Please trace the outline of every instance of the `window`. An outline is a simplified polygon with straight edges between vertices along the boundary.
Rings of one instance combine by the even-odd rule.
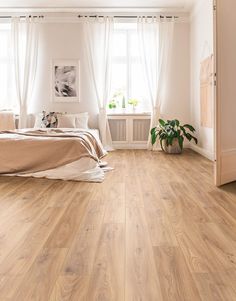
[[[14,64],[11,45],[12,41],[11,36],[11,25],[8,23],[0,23],[0,109],[12,109],[17,111],[18,107],[17,99],[16,94],[14,72]]]
[[[115,30],[113,42],[112,71],[111,88],[111,95],[110,108],[114,107],[119,108],[132,108],[132,105],[129,105],[130,100],[138,101],[138,105],[137,107],[139,110],[146,111],[150,109],[150,105],[147,97],[147,93],[145,84],[145,80],[142,69],[140,53],[139,52],[138,38],[136,24],[132,23],[115,23]]]

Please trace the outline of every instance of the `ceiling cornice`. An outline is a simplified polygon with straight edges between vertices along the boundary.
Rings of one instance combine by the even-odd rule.
[[[190,19],[193,19],[196,14],[197,16],[197,14],[201,8],[202,6],[205,2],[205,0],[197,0],[199,1],[195,2],[192,10],[190,14]]]
[[[16,7],[12,8],[6,7],[0,7],[0,13],[31,13],[29,12],[36,13],[54,13],[52,12],[59,13],[71,13],[88,12],[92,13],[103,12],[111,12],[134,13],[140,12],[141,13],[149,13],[151,12],[156,13],[154,12],[161,13],[159,12],[168,13],[186,13],[188,12],[184,9],[186,8],[174,7],[169,8],[161,7],[135,7],[137,8],[129,7],[115,7],[117,8],[111,7],[23,7]]]

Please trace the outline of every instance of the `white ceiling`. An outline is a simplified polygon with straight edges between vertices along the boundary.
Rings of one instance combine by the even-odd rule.
[[[173,10],[183,11],[187,11],[191,10],[194,0],[0,0],[0,8],[10,9],[23,8],[58,8],[120,8],[158,8],[162,9],[165,8]]]

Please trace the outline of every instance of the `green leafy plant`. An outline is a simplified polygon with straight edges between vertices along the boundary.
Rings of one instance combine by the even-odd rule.
[[[197,145],[198,141],[197,138],[190,133],[192,133],[196,132],[195,131],[194,127],[188,124],[181,125],[179,120],[175,119],[176,120],[169,120],[165,121],[161,119],[159,119],[159,125],[151,130],[152,145],[154,145],[159,138],[161,146],[161,147],[164,152],[163,145],[163,141],[165,141],[166,145],[167,146],[172,145],[175,139],[176,140],[177,138],[181,150],[183,149],[183,145],[184,139],[185,138],[189,141],[193,140]]]
[[[117,90],[113,95],[111,100],[108,103],[108,108],[111,109],[116,109],[116,108],[121,106],[121,104],[123,105],[122,101],[123,103],[124,93],[121,91],[123,90]]]
[[[117,106],[117,104],[115,100],[113,98],[108,104],[109,109],[115,109]]]
[[[129,99],[128,102],[128,104],[133,106],[134,108],[139,104],[139,100],[132,98],[134,99]]]

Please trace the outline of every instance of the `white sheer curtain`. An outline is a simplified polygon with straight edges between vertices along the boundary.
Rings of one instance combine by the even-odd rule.
[[[148,90],[152,108],[151,125],[150,129],[156,126],[161,115],[161,106],[165,100],[166,84],[168,71],[168,67],[171,53],[174,27],[174,18],[170,19],[164,18],[151,18],[139,17],[137,26],[139,39],[140,48],[144,72],[147,83]],[[156,144],[153,148],[151,142],[151,136],[149,133],[148,148],[150,150],[158,149]]]
[[[112,146],[112,142],[110,130],[106,112],[106,107],[109,100],[110,93],[111,75],[112,42],[114,30],[114,21],[112,17],[94,18],[84,17],[83,23],[85,44],[89,67],[93,83],[95,90],[99,112],[99,127],[101,138],[103,144],[105,149],[109,151],[113,149]]]
[[[11,27],[11,23],[3,20],[5,19],[0,19],[0,110],[14,110],[14,112],[18,112],[19,107],[17,102],[16,95],[14,69],[14,62],[12,54],[13,45],[12,44]]]
[[[17,17],[12,19],[13,46],[15,70],[16,89],[20,110],[20,115],[19,128],[25,128],[27,125],[27,108],[31,98],[33,88],[37,65],[38,47],[38,21],[33,18],[29,17],[25,19]]]

